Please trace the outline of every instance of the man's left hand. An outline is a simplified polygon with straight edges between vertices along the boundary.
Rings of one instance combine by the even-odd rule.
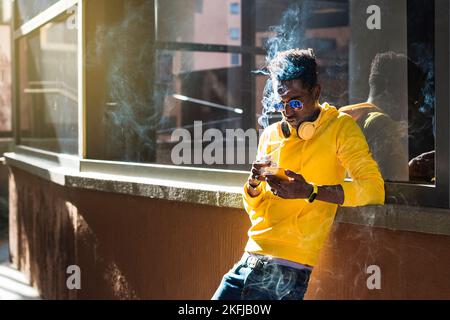
[[[271,175],[266,176],[266,181],[270,186],[273,193],[279,197],[285,199],[305,199],[309,197],[313,190],[313,186],[305,181],[302,175],[296,173],[289,170],[285,170],[285,174],[291,179],[289,181],[283,180],[281,178]]]

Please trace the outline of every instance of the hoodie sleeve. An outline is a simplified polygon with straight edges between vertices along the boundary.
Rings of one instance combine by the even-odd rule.
[[[344,192],[344,203],[341,205],[351,207],[370,205],[380,205],[384,204],[385,196],[384,182],[377,164],[370,153],[368,145],[363,133],[357,124],[351,117],[347,115],[343,117],[337,139],[337,155],[340,162],[347,171],[353,181],[344,181],[342,185]]]
[[[260,185],[256,188],[261,191],[259,195],[255,197],[250,196],[248,192],[248,186],[249,188],[248,182],[245,183],[243,192],[243,196],[244,208],[249,214],[251,210],[257,209],[261,203],[264,198],[264,195],[266,191],[266,182],[262,181]],[[269,136],[266,128],[262,133],[259,140],[258,148],[257,152],[258,154],[266,150]]]

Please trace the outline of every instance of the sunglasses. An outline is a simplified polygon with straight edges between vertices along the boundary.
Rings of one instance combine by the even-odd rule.
[[[281,101],[274,106],[276,111],[281,111],[285,109],[287,103],[291,108],[295,109],[299,109],[303,108],[303,104],[300,100],[296,99],[293,99],[288,102],[285,102]]]

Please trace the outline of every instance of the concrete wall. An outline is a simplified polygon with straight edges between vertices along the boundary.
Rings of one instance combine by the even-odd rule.
[[[242,254],[249,222],[244,210],[213,207],[77,189],[64,188],[14,168],[10,168],[10,243],[13,262],[29,275],[43,297],[49,299],[209,299],[225,273]],[[319,264],[314,271],[307,297],[309,299],[398,299],[437,298],[450,299],[450,237],[379,229],[340,223],[336,223],[321,255]],[[374,264],[380,266],[382,274],[382,289],[373,291],[367,290],[365,267]],[[66,267],[73,264],[81,266],[81,291],[66,290]]]

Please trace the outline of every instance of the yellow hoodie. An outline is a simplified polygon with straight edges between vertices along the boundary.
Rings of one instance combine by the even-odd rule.
[[[376,162],[372,159],[365,137],[356,122],[347,114],[338,112],[336,108],[324,103],[321,107],[320,115],[316,121],[317,127],[314,137],[306,142],[298,138],[293,127],[291,130],[291,136],[287,139],[282,136],[279,122],[270,126],[263,131],[259,141],[258,152],[270,153],[272,148],[278,148],[278,166],[299,173],[309,182],[319,185],[342,185],[345,197],[343,206],[382,205],[385,199],[384,182]],[[303,199],[287,200],[275,196],[266,182],[262,182],[259,187],[262,191],[258,196],[252,197],[247,193],[248,183],[244,187],[244,205],[252,224],[248,232],[249,240],[245,249],[247,251],[285,259],[312,266],[316,264],[319,253],[332,225],[338,205],[317,200],[310,204]],[[344,181],[346,170],[353,181]]]

